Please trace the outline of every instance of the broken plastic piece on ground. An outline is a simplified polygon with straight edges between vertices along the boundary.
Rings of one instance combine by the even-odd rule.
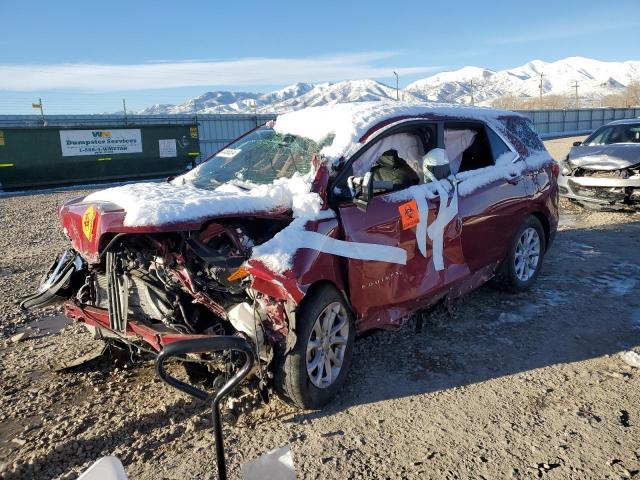
[[[128,480],[128,478],[121,462],[116,456],[107,456],[99,459],[77,479],[80,480]]]
[[[74,368],[88,363],[102,356],[106,353],[107,348],[105,346],[101,346],[96,348],[85,354],[66,362],[62,363],[58,366],[54,368],[54,371],[59,372]]]
[[[296,472],[291,451],[288,445],[273,450],[247,463],[242,466],[242,478],[245,480],[260,480],[269,478],[283,480],[297,480]]]
[[[9,339],[11,343],[18,343],[29,338],[30,334],[30,332],[26,330],[9,337],[11,338]]]

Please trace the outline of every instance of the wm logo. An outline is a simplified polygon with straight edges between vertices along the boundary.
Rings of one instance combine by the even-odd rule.
[[[92,131],[92,134],[94,138],[100,138],[107,137],[111,137],[112,133],[109,131]]]

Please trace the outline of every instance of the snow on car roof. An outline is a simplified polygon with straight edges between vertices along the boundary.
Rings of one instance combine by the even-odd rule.
[[[419,104],[402,102],[373,101],[369,102],[346,103],[312,107],[279,115],[276,120],[274,128],[278,133],[295,135],[307,138],[319,143],[329,135],[335,135],[332,143],[324,148],[321,152],[329,161],[336,161],[343,157],[347,157],[358,149],[362,137],[374,127],[382,123],[396,118],[401,119],[413,117],[449,117],[482,120],[495,123],[500,116],[521,116],[517,113],[481,107],[470,107],[450,104],[424,103]]]

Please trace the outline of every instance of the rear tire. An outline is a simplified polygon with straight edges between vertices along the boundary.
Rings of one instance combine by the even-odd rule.
[[[539,276],[546,247],[546,238],[542,224],[536,217],[531,215],[526,218],[514,236],[506,256],[497,271],[492,283],[500,289],[512,292],[524,292],[531,288]]]
[[[344,383],[352,361],[355,335],[355,325],[353,316],[341,294],[333,286],[323,285],[309,294],[305,299],[296,313],[295,336],[295,344],[291,350],[277,352],[274,362],[274,387],[279,396],[289,403],[303,409],[320,409],[334,398]]]

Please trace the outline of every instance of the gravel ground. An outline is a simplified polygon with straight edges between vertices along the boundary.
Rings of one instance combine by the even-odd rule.
[[[579,136],[577,137],[573,137],[550,140],[544,142],[547,149],[554,159],[559,160],[564,159],[568,153],[574,141],[580,141],[584,140],[587,136]]]
[[[535,288],[526,294],[510,295],[484,287],[455,302],[451,311],[436,307],[422,322],[410,321],[400,332],[379,332],[356,341],[355,361],[345,388],[330,406],[319,412],[299,412],[274,399],[226,429],[230,476],[238,478],[240,465],[274,448],[289,444],[300,478],[640,478],[639,405],[640,371],[626,364],[619,354],[640,346],[640,300],[636,294],[640,275],[640,215],[585,212],[563,204],[561,231],[545,259],[544,269]],[[102,455],[120,456],[131,479],[214,478],[213,440],[207,407],[155,380],[150,359],[132,359],[116,365],[103,357],[71,369],[56,371],[68,362],[102,348],[80,325],[66,325],[55,307],[33,315],[20,312],[15,300],[36,288],[45,267],[66,244],[57,224],[54,208],[67,197],[87,193],[82,191],[0,198],[0,324],[4,332],[0,344],[0,478],[74,478]],[[561,157],[571,143],[554,141],[553,156]],[[28,331],[28,337],[16,343],[9,339],[17,331]]]

